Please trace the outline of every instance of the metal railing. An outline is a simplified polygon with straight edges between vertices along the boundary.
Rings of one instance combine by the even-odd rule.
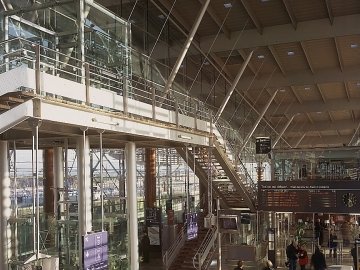
[[[170,247],[165,253],[163,257],[163,262],[165,266],[166,269],[170,269],[169,268],[178,254],[182,247],[183,247],[187,237],[187,224],[185,223],[181,229],[180,233],[179,234],[173,243]]]
[[[218,237],[218,227],[214,226],[213,226],[207,233],[199,248],[193,258],[193,267],[196,269],[201,270],[203,265],[206,261],[211,250],[214,250],[215,245],[217,237]]]
[[[83,62],[78,59],[62,53],[56,50],[42,46],[22,38],[17,38],[0,42],[0,74],[24,65],[35,70],[36,60],[36,47],[40,46],[40,66],[41,72],[49,74],[75,82],[85,84],[87,79],[89,86],[108,90],[113,92],[120,96],[126,96],[126,98],[136,100],[148,104],[153,105],[153,116],[160,107],[168,110],[182,113],[183,114],[201,120],[210,121],[212,115],[212,111],[208,110],[203,102],[186,94],[181,91],[172,89],[164,99],[163,92],[164,84],[160,84],[150,79],[144,78],[131,73],[131,69],[124,64],[120,66],[115,67],[106,64],[97,59],[95,60],[90,57],[86,57],[86,62]],[[132,48],[121,46],[125,56],[130,57]],[[89,104],[92,106],[101,106],[101,104]],[[85,63],[88,68],[88,72],[85,72]],[[158,69],[152,68],[154,73]],[[153,65],[150,61],[148,64]]]

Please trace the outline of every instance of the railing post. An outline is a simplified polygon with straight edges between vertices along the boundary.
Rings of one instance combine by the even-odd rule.
[[[152,117],[154,121],[156,118],[156,110],[155,112],[156,104],[156,96],[155,87],[153,87],[151,88],[152,92]]]
[[[194,104],[194,111],[193,115],[194,119],[194,129],[197,130],[197,119],[198,107],[198,103],[196,99],[192,98],[192,100]]]
[[[175,98],[175,118],[177,129],[179,126],[179,109],[178,102]]]
[[[85,82],[86,98],[86,105],[90,106],[90,98],[89,94],[90,86],[90,76],[89,63],[84,63],[85,73]]]
[[[36,45],[35,46],[35,78],[36,90],[36,94],[40,95],[41,93],[41,82],[40,73],[41,69],[40,62],[40,45],[38,44]]]

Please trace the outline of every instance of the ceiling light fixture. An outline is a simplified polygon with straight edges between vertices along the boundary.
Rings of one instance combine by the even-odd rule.
[[[350,44],[350,48],[358,48],[359,46],[360,45],[353,43],[355,44]]]
[[[165,20],[165,16],[163,14],[159,14],[161,15],[158,15],[158,18],[163,20],[164,18]]]
[[[283,88],[279,89],[280,92],[284,92],[287,91]]]
[[[259,0],[262,2],[267,2],[271,0],[269,0]]]
[[[260,59],[264,59],[266,57],[263,55],[258,55],[257,58]]]
[[[287,54],[289,56],[291,56],[295,55],[295,52],[293,51],[288,51]]]
[[[356,85],[358,87],[360,87],[360,82],[357,82]]]
[[[232,3],[228,2],[229,3],[224,3],[224,7],[227,8],[232,8]]]
[[[312,89],[308,86],[304,87],[305,90],[309,90]]]

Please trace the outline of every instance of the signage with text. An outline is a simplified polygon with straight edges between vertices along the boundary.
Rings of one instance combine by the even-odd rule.
[[[360,181],[349,181],[345,180],[341,181],[321,180],[309,180],[305,181],[301,181],[279,181],[259,182],[258,196],[259,210],[285,212],[312,212],[335,213],[354,213],[359,212],[360,200]]]

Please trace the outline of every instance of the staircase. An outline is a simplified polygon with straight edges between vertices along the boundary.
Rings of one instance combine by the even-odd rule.
[[[249,177],[246,177],[245,173],[241,173],[235,166],[235,162],[232,158],[231,153],[227,152],[225,146],[219,142],[221,140],[215,140],[212,148],[193,148],[189,147],[179,148],[177,150],[180,155],[195,173],[201,182],[207,186],[209,183],[209,179],[212,179],[211,184],[216,195],[220,197],[222,205],[222,208],[248,208],[255,213],[256,210],[255,204],[256,198],[256,188],[252,181],[249,181]]]
[[[207,234],[208,230],[202,227],[199,227],[198,235],[197,238],[190,240],[186,241],[184,245],[180,250],[176,257],[176,258],[171,265],[169,269],[170,270],[194,269],[193,262],[193,258],[204,239]]]

